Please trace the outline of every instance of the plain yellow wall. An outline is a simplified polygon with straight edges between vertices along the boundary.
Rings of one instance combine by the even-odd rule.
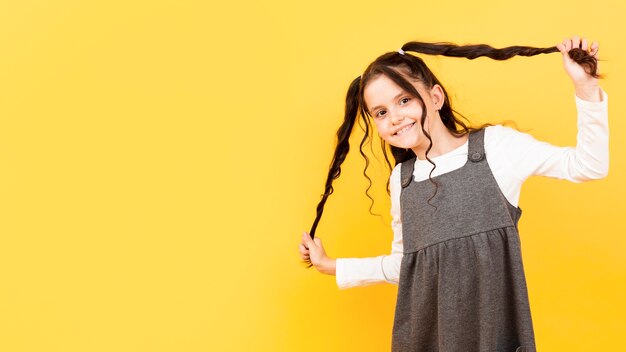
[[[338,291],[334,278],[301,266],[297,249],[302,231],[309,230],[334,146],[334,133],[341,122],[347,86],[375,57],[410,40],[509,45],[553,46],[572,34],[583,35],[600,42],[601,71],[608,75],[601,84],[610,97],[611,163],[608,179],[582,184],[532,177],[522,191],[520,232],[538,348],[542,351],[615,351],[623,348],[626,275],[624,225],[625,127],[623,15],[626,9],[621,0],[575,1],[560,4],[543,1],[332,1],[300,2],[114,1],[1,1],[0,7],[0,351],[389,351],[396,286],[381,285]],[[475,122],[512,120],[538,138],[560,145],[575,144],[576,122],[573,88],[563,68],[560,53],[505,61],[424,57],[452,95],[454,107]],[[376,217],[369,215],[360,155],[351,152],[317,232],[331,257],[376,256],[390,250],[389,201],[384,189],[387,175],[379,162],[372,166]]]

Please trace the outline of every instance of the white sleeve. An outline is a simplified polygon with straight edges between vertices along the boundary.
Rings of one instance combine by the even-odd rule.
[[[602,178],[607,176],[609,163],[608,126],[608,97],[605,91],[600,87],[602,98],[600,102],[585,101],[574,94],[577,109],[578,119],[577,125],[578,129],[576,146],[559,147],[536,139],[530,135],[505,126],[498,126],[498,150],[506,150],[510,172],[521,182],[533,175],[537,175],[563,179],[578,183]]]
[[[390,254],[375,257],[359,258],[336,258],[336,281],[339,289],[344,289],[357,286],[365,286],[382,283],[389,283],[398,284],[399,273],[403,250],[400,215],[400,204],[399,200],[400,190],[400,163],[393,169],[390,180],[391,209],[392,221],[392,227],[394,235]]]

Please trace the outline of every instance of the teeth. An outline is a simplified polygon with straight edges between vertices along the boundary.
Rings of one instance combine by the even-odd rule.
[[[413,126],[413,124],[411,124],[407,126],[401,130],[396,133],[396,135],[399,135],[405,132]]]

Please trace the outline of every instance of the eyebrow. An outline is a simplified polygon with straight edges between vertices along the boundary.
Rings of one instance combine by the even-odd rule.
[[[402,91],[391,100],[394,100],[398,99],[401,95],[406,94],[404,91]],[[376,106],[370,110],[370,114],[376,110],[377,109],[383,107],[382,105],[377,105],[379,106]]]

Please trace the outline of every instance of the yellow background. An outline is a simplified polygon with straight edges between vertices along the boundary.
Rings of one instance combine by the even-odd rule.
[[[536,177],[526,183],[519,203],[524,212],[519,226],[538,348],[542,351],[616,351],[623,347],[626,275],[624,224],[625,208],[625,113],[623,15],[626,9],[622,1],[571,1],[560,4],[544,1],[318,1],[216,2],[206,1],[5,1],[0,6],[0,351],[389,351],[396,285],[379,285],[339,291],[334,278],[301,266],[297,248],[302,231],[310,229],[334,146],[334,133],[341,122],[347,85],[376,57],[411,40],[548,47],[575,33],[600,41],[600,70],[608,75],[601,84],[610,96],[611,164],[607,179],[581,184]],[[425,58],[451,94],[454,107],[475,122],[513,120],[536,137],[561,146],[576,143],[576,115],[572,85],[562,66],[561,56],[557,53],[529,58],[519,57],[503,62],[486,59]],[[369,215],[361,159],[354,146],[317,232],[331,257],[363,257],[384,254],[390,250],[389,202],[384,190],[387,175],[379,162],[372,166],[376,217]]]

